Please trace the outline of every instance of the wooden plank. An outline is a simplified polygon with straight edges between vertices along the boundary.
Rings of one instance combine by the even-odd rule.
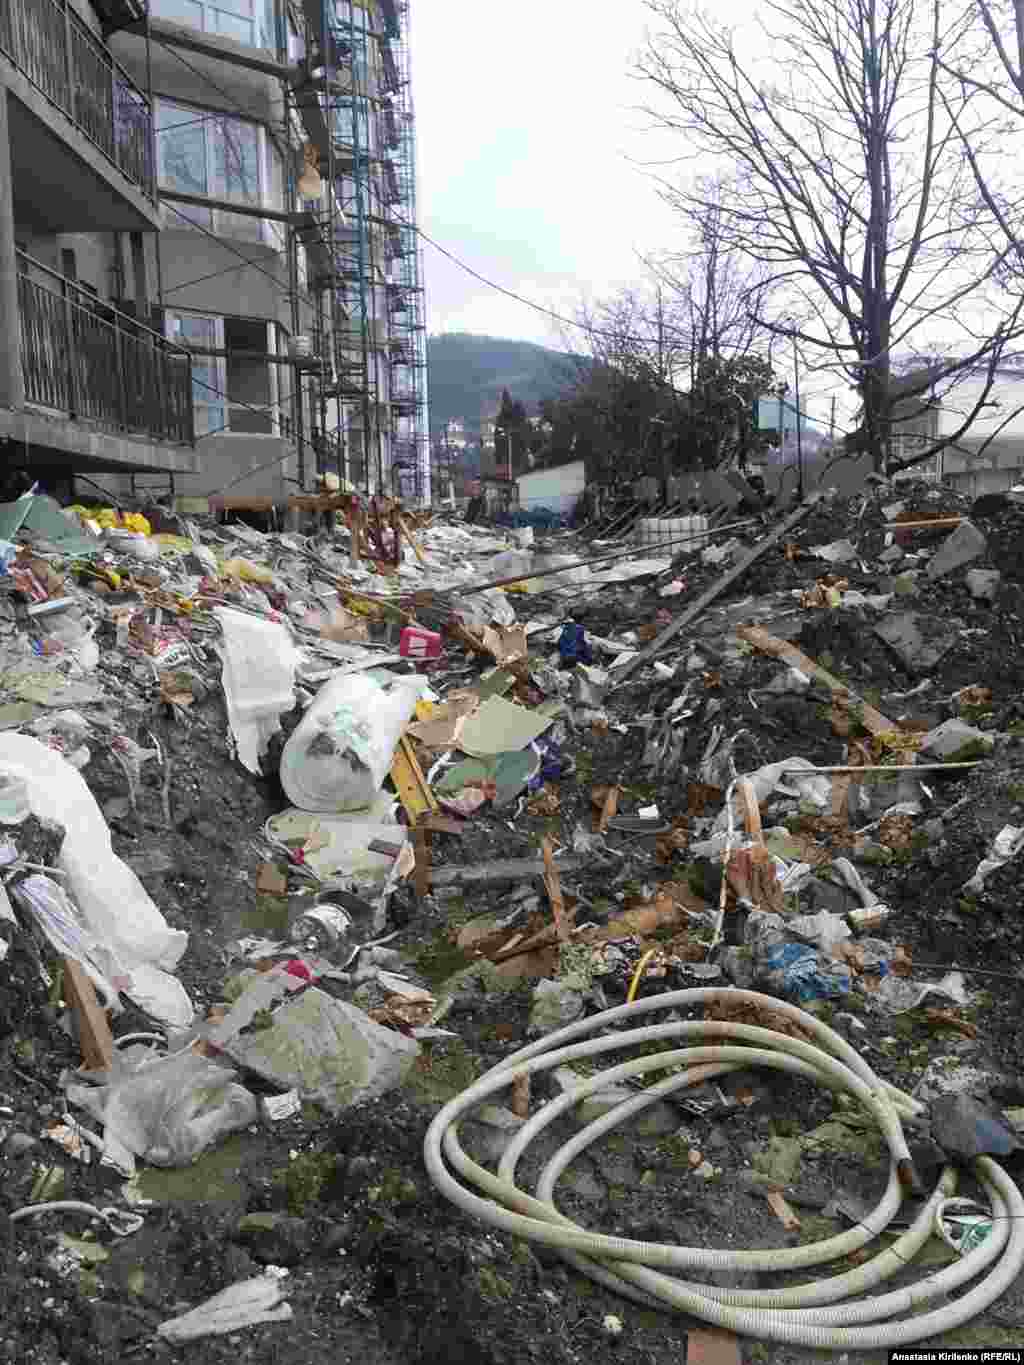
[[[411,825],[415,826],[420,819],[429,812],[438,812],[438,803],[427,783],[408,738],[403,736],[393,758],[390,775]]]
[[[753,785],[749,780],[743,779],[737,783],[737,796],[740,807],[743,812],[747,832],[750,838],[757,844],[763,844],[763,831],[759,805]]]
[[[957,526],[966,518],[957,517],[940,518],[908,522],[894,521],[885,523],[886,530],[939,529]]]
[[[847,693],[863,713],[863,725],[873,734],[899,732],[900,727],[881,713],[852,694],[846,686],[791,643],[773,636],[761,627],[739,625],[736,629],[737,636],[762,652],[781,659],[810,677],[825,684],[830,691]]]
[[[413,550],[420,564],[426,567],[426,561],[420,548],[417,542],[413,536],[401,514],[397,514],[396,518],[398,526],[402,534]]]
[[[76,1017],[82,1056],[88,1070],[104,1070],[112,1067],[114,1049],[113,1040],[107,1015],[100,1005],[92,982],[78,961],[66,956],[63,960],[64,991]]]
[[[637,669],[656,657],[684,628],[690,624],[728,587],[737,580],[770,548],[805,517],[818,500],[818,495],[813,495],[810,499],[795,510],[768,535],[751,548],[740,560],[708,589],[649,645],[618,670],[617,687]]]
[[[569,938],[570,926],[567,921],[558,868],[554,861],[552,845],[550,838],[545,838],[542,846],[543,858],[545,867],[544,880],[552,910],[557,938],[563,943]]]

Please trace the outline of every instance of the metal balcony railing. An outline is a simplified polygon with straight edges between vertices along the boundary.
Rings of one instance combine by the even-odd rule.
[[[145,96],[102,43],[78,18],[68,0],[0,0],[0,48],[23,74],[52,103],[63,111],[116,168],[150,198],[155,198],[151,148],[151,109]]]
[[[26,400],[119,433],[138,435],[178,444],[194,444],[191,356],[127,314],[100,301],[19,250],[18,300],[21,331],[21,357]]]

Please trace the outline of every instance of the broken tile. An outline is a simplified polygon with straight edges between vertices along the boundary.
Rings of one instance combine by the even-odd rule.
[[[944,577],[981,556],[987,550],[987,540],[983,533],[969,521],[965,520],[940,546],[928,564],[927,572],[930,579],[934,580]]]
[[[907,611],[887,617],[875,627],[875,632],[897,655],[909,671],[916,673],[930,672],[956,643],[958,636],[954,630],[923,614]]]

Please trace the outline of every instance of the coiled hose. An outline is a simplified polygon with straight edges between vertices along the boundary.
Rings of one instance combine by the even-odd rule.
[[[994,1226],[984,1242],[957,1261],[910,1286],[867,1298],[860,1297],[903,1269],[931,1235],[937,1210],[956,1190],[956,1172],[949,1166],[911,1227],[873,1259],[840,1275],[778,1290],[724,1289],[688,1281],[675,1273],[688,1269],[778,1272],[811,1267],[851,1254],[882,1234],[902,1203],[904,1187],[916,1180],[900,1120],[923,1114],[924,1106],[880,1078],[841,1036],[799,1007],[752,991],[699,988],[665,994],[608,1010],[553,1033],[502,1061],[438,1112],[427,1133],[423,1154],[431,1181],[453,1204],[486,1224],[553,1249],[587,1276],[644,1305],[677,1309],[739,1334],[829,1350],[890,1348],[949,1331],[975,1317],[1009,1287],[1024,1266],[1024,1199],[1013,1180],[990,1158],[979,1157],[973,1166],[991,1201]],[[890,1150],[887,1190],[873,1212],[847,1231],[814,1244],[763,1250],[719,1250],[652,1243],[599,1234],[579,1226],[556,1209],[553,1194],[557,1180],[570,1162],[594,1141],[666,1095],[724,1073],[757,1066],[799,1075],[855,1099],[873,1116]],[[548,1103],[524,1125],[506,1151],[495,1175],[471,1159],[458,1142],[458,1122],[520,1074],[541,1072],[562,1064],[656,1041],[665,1042],[667,1050],[617,1064]],[[516,1167],[525,1148],[552,1122],[590,1094],[627,1078],[679,1066],[686,1068],[645,1089],[582,1129],[545,1164],[534,1197],[516,1186]],[[690,1009],[716,1002],[760,1006],[793,1021],[816,1041],[812,1045],[777,1031],[734,1022],[679,1021],[587,1038],[645,1013]],[[926,1310],[927,1302],[944,1296],[973,1280],[978,1281],[958,1299]]]

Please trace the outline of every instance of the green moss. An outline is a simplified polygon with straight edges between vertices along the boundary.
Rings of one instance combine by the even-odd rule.
[[[467,1088],[479,1077],[483,1068],[480,1059],[468,1049],[462,1041],[453,1039],[429,1053],[425,1052],[411,1069],[405,1082],[405,1088],[412,1091],[431,1104],[444,1104]]]
[[[367,1197],[371,1203],[380,1203],[391,1206],[398,1205],[408,1205],[416,1203],[420,1196],[419,1186],[414,1181],[395,1168],[388,1168],[382,1172],[380,1180],[367,1190]]]
[[[423,948],[415,959],[415,966],[420,975],[431,985],[437,985],[471,964],[473,959],[455,944],[447,930],[441,932]]]
[[[274,1184],[283,1188],[289,1212],[296,1216],[302,1217],[309,1208],[319,1202],[326,1187],[338,1176],[338,1157],[332,1153],[306,1152],[298,1155],[286,1166],[274,1172],[272,1179]]]
[[[491,1302],[498,1302],[510,1298],[513,1293],[513,1287],[511,1283],[489,1266],[481,1266],[476,1273],[477,1288],[482,1298]]]
[[[977,914],[979,907],[976,896],[969,895],[959,899],[957,903],[961,913],[972,915]]]
[[[986,757],[990,755],[993,747],[993,742],[986,738],[971,739],[957,750],[943,758],[944,763],[956,763],[967,762]]]

